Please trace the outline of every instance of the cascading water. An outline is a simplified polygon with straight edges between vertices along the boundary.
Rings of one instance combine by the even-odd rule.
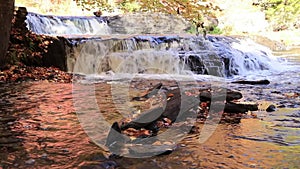
[[[90,16],[92,17],[73,17],[55,16],[41,15],[33,13],[28,13],[26,23],[27,21],[27,25],[28,29],[34,32],[39,34],[60,35],[106,35],[110,34],[110,29],[107,24],[107,23],[103,18]]]
[[[223,76],[223,64],[219,57],[211,48],[210,43],[203,42],[203,38],[171,36],[150,36],[136,36],[129,38],[125,38],[91,41],[86,41],[80,44],[74,49],[74,53],[69,54],[68,67],[72,72],[78,72],[88,74],[100,74],[109,71],[116,73],[127,73],[166,74],[188,74],[192,72],[199,74],[209,74],[219,76]]]
[[[199,37],[187,36],[158,36],[150,35],[148,36],[136,36],[129,38],[108,39],[104,40],[91,40],[85,41],[79,44],[74,48],[74,52],[69,57],[68,66],[70,71],[79,72],[87,74],[100,74],[104,72],[111,71],[115,73],[150,73],[185,74],[189,73],[200,74],[205,74],[217,76],[225,76],[230,77],[235,75],[244,76],[251,74],[261,74],[270,71],[276,71],[280,72],[284,67],[278,58],[274,58],[269,49],[257,44],[250,40],[240,40],[227,37],[209,37],[210,41],[206,41]],[[245,49],[243,46],[247,46]]]
[[[216,52],[222,59],[225,64],[226,76],[240,75],[259,74],[271,72],[280,72],[286,70],[287,68],[285,64],[286,60],[277,58],[273,56],[272,51],[268,48],[264,46],[260,45],[249,39],[240,39],[229,37],[219,37],[209,36],[209,40],[213,45]]]
[[[121,30],[119,21],[113,20],[114,25],[118,25],[117,28],[109,27],[107,23],[111,21],[98,17],[72,17],[48,16],[29,13],[27,19],[27,23],[30,30],[39,34],[62,35],[78,35],[83,37],[75,39],[68,38],[71,43],[67,58],[68,71],[87,74],[100,74],[108,72],[119,73],[160,74],[207,74],[217,76],[224,76],[231,77],[236,75],[240,76],[271,71],[277,71],[281,61],[271,55],[270,50],[249,40],[241,40],[236,38],[221,36],[208,36],[208,40],[199,37],[188,35],[176,36],[178,35],[135,35],[127,36],[119,34],[121,32],[112,32],[109,30]],[[130,24],[126,24],[127,21],[121,19],[123,25],[132,25],[130,18]],[[93,38],[82,38],[86,35],[93,35]],[[145,15],[141,18],[144,22]],[[129,30],[129,28],[124,28],[124,30]],[[110,35],[104,37],[100,35]],[[138,19],[135,14],[135,19]]]

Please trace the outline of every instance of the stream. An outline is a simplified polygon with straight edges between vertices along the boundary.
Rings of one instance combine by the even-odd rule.
[[[50,83],[46,81],[5,84],[0,84],[0,168],[112,168],[131,169],[162,168],[174,169],[223,168],[297,168],[300,164],[300,58],[300,48],[295,48],[285,51],[272,51],[251,41],[219,36],[209,36],[207,40],[189,35],[111,35],[105,26],[105,37],[98,35],[94,38],[85,38],[78,40],[79,32],[75,30],[76,38],[69,38],[70,42],[75,43],[68,56],[68,69],[75,73],[73,83]],[[171,154],[155,156],[144,158],[126,156],[122,157],[114,156],[104,147],[104,141],[112,123],[126,117],[131,117],[136,110],[148,110],[152,103],[148,101],[136,103],[129,99],[139,95],[160,82],[167,88],[179,87],[196,95],[201,87],[208,85],[233,89],[242,92],[244,102],[254,102],[259,104],[259,111],[253,112],[258,118],[246,115],[239,123],[204,124],[196,121],[194,125],[199,128],[199,132],[188,134],[176,142],[176,148]],[[249,85],[235,84],[230,82],[240,80],[253,80],[268,79],[271,83],[267,85]],[[273,112],[266,112],[266,108],[271,104],[276,105],[277,109]],[[57,24],[62,24],[63,30],[69,25],[75,25],[70,22],[61,23],[56,17]],[[57,34],[35,28],[39,34]],[[30,18],[31,21],[40,22],[37,18]],[[104,20],[99,20],[97,24],[105,24]],[[170,143],[174,137],[170,134]],[[210,137],[205,137],[207,130]],[[206,129],[212,126],[213,130]],[[84,24],[91,25],[89,21]],[[97,22],[90,18],[91,22]]]

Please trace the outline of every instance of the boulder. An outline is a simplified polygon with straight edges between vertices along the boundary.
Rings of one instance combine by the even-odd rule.
[[[186,31],[190,29],[191,25],[191,24],[186,21],[182,18],[181,17],[168,14],[156,13],[131,13],[133,14],[119,15],[111,17],[107,17],[108,23],[111,29],[113,34],[163,34],[186,33]]]

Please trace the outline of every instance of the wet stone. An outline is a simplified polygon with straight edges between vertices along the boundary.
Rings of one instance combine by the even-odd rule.
[[[228,158],[234,158],[234,155],[229,155]]]
[[[15,123],[13,122],[8,122],[7,125],[13,125]]]
[[[17,119],[14,117],[0,117],[0,123],[6,123],[15,121]]]
[[[285,108],[286,106],[282,104],[277,107],[279,108]]]
[[[105,162],[104,162],[100,165],[105,169],[112,169],[117,168],[118,165],[117,164],[115,161],[107,161]]]
[[[30,159],[26,161],[25,160],[25,164],[29,165],[33,165],[35,162],[35,160],[34,159]]]
[[[49,157],[48,156],[46,153],[43,153],[41,156],[41,158],[45,159]]]
[[[270,105],[266,110],[267,112],[271,112],[276,111],[276,107],[274,105]]]
[[[0,138],[0,144],[7,144],[16,143],[22,141],[20,139],[7,137],[4,137]]]

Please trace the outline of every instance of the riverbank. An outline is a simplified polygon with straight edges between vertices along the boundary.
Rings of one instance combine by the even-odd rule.
[[[288,47],[286,48],[292,48],[298,46],[299,48],[300,44],[300,30],[298,29],[294,30],[287,30],[275,32],[272,31],[260,33],[257,35],[268,37],[269,39],[277,41],[283,43]]]
[[[252,5],[254,1],[250,0],[242,0],[244,1],[236,0],[229,1],[223,0],[215,0],[215,4],[219,6],[222,10],[217,16],[219,22],[218,27],[222,30],[223,34],[232,36],[233,35],[244,36],[249,37],[261,44],[262,43],[269,47],[273,50],[277,50],[281,48],[275,47],[279,44],[284,45],[288,49],[300,45],[300,30],[293,28],[287,28],[286,30],[278,31],[274,32],[274,25],[271,20],[266,20],[266,14],[264,10],[259,6]]]
[[[67,83],[71,83],[72,81],[72,74],[62,71],[57,68],[53,67],[37,67],[22,65],[24,66],[17,66],[15,65],[1,71],[0,69],[0,83],[20,82],[27,81],[39,81],[54,82]]]

